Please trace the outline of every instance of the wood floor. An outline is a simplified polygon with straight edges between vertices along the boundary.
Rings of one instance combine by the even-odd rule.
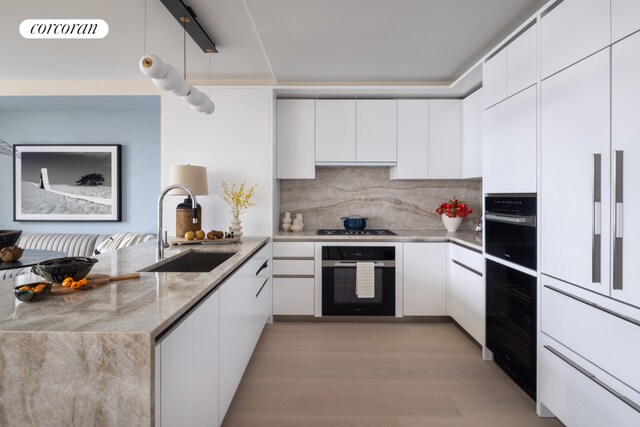
[[[562,426],[557,420],[537,418],[534,403],[492,363],[481,360],[480,350],[451,323],[420,324],[318,323],[276,323],[266,327],[225,419],[223,427],[297,426],[438,427],[505,427]]]

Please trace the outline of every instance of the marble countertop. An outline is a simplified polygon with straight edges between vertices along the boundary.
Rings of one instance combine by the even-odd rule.
[[[17,285],[42,279],[32,273],[0,282],[0,292],[4,293],[0,301],[0,332],[99,332],[149,334],[153,339],[199,300],[219,284],[267,241],[270,237],[243,237],[242,242],[235,244],[173,246],[165,250],[165,260],[189,250],[225,252],[237,252],[233,256],[209,273],[140,273],[140,279],[111,283],[99,288],[60,296],[50,296],[43,301],[35,303],[22,303],[13,297],[12,288]],[[155,263],[155,240],[97,256],[98,261],[91,272],[112,275],[129,274]]]
[[[342,242],[365,241],[406,242],[445,242],[450,241],[475,250],[482,251],[482,233],[477,233],[474,231],[461,231],[450,233],[445,230],[439,229],[425,229],[421,230],[392,230],[397,235],[383,236],[327,236],[317,235],[315,230],[304,230],[300,232],[290,232],[280,231],[274,234],[273,241],[331,241]]]

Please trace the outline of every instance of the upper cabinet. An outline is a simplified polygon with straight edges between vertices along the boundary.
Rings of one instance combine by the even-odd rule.
[[[640,2],[637,0],[611,0],[611,24],[612,42],[615,42],[639,30],[640,30]]]
[[[279,99],[276,106],[277,110],[276,141],[277,179],[315,179],[315,105],[316,101],[312,99]]]
[[[481,88],[462,100],[462,178],[476,178],[482,176],[482,143],[483,99],[483,89]]]
[[[396,167],[391,168],[390,179],[452,179],[461,178],[461,123],[462,109],[460,100],[398,100],[398,154]]]
[[[541,75],[543,79],[606,47],[611,41],[611,0],[565,0],[552,7],[541,19]],[[633,0],[627,0],[618,3],[638,3]],[[638,6],[630,7],[637,10]]]
[[[397,100],[356,100],[356,162],[388,162],[395,163],[397,148],[396,144],[397,138]]]
[[[355,162],[356,158],[356,101],[352,99],[338,100],[316,100],[316,123],[315,127],[316,135],[316,151],[315,162]]]
[[[487,108],[519,92],[536,83],[537,77],[536,67],[537,27],[535,24],[528,28],[504,47],[492,57],[483,64],[484,107]]]

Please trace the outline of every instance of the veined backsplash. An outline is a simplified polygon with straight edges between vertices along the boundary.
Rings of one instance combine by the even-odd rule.
[[[384,228],[391,229],[444,229],[440,216],[435,213],[435,209],[448,198],[455,196],[460,200],[467,202],[474,212],[463,221],[460,230],[473,230],[481,214],[482,202],[482,179],[460,180],[389,180],[389,168],[381,167],[329,167],[316,168],[316,180],[281,180],[280,185],[280,215],[281,221],[285,212],[303,213],[304,229],[343,228],[341,217],[351,215],[360,215],[367,218],[367,228],[374,229]]]

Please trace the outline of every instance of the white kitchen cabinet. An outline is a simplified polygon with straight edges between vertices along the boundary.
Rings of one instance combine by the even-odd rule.
[[[315,99],[278,99],[276,105],[276,113],[277,117],[276,134],[277,179],[315,179]]]
[[[315,263],[314,259],[315,251],[314,242],[273,242],[273,315],[314,315],[315,305]]]
[[[620,185],[620,191],[612,207],[614,233],[612,237],[613,277],[611,297],[640,308],[640,262],[640,246],[638,240],[640,233],[640,223],[632,219],[640,209],[640,193],[637,187],[640,182],[640,170],[637,166],[640,161],[640,121],[637,116],[640,109],[640,82],[638,78],[640,74],[640,32],[612,45],[612,149],[614,198],[616,198],[615,186]],[[615,168],[616,158],[620,165]],[[640,15],[640,11],[635,15]],[[619,176],[615,176],[617,171]]]
[[[157,345],[160,350],[155,353],[160,356],[156,363],[159,367],[159,386],[157,401],[161,407],[155,412],[160,414],[160,419],[156,421],[156,426],[175,426],[179,425],[200,426],[219,426],[219,416],[218,409],[219,353],[220,297],[218,292],[213,292]]]
[[[507,42],[503,48],[483,64],[484,109],[488,108],[536,83],[537,79],[537,26],[533,24],[512,40]]]
[[[543,79],[573,64],[607,46],[611,41],[611,21],[611,0],[564,0],[541,17],[541,73]]]
[[[610,72],[609,49],[599,52],[542,82],[541,129],[541,272],[603,294],[609,295],[610,216],[609,212],[610,184]],[[594,196],[597,192],[602,203],[594,203]],[[601,243],[599,249],[596,243],[598,230]],[[594,168],[594,162],[600,165],[599,170]]]
[[[429,129],[429,100],[421,99],[414,99],[410,100],[398,100],[397,109],[398,113],[397,126],[398,130],[397,141],[397,165],[391,169],[390,175],[391,179],[428,179],[428,151]]]
[[[485,285],[483,275],[484,270],[482,254],[452,243],[450,246],[449,279],[447,293],[447,313],[481,345],[485,346]]]
[[[317,163],[356,162],[356,100],[352,99],[337,100],[319,99],[316,102],[316,120],[315,129],[316,135],[315,160]]]
[[[640,2],[637,0],[611,0],[611,22],[612,42],[615,42],[628,35],[640,30]]]
[[[484,99],[484,108],[488,108],[503,100],[508,96],[507,81],[507,51],[505,47],[483,63],[483,77]]]
[[[513,193],[536,192],[537,184],[537,100],[536,87],[535,85],[484,111],[483,142],[482,140],[483,189],[484,193]]]
[[[462,178],[473,178],[482,177],[482,142],[483,102],[483,88],[480,88],[465,98],[462,102]]]
[[[423,316],[446,315],[447,273],[447,243],[404,243],[403,248],[403,316]]]
[[[461,177],[461,152],[462,140],[461,136],[462,104],[460,100],[431,100],[429,107],[429,122],[428,173],[430,179],[455,179]]]
[[[371,162],[396,163],[397,139],[397,100],[356,100],[356,162]]]

